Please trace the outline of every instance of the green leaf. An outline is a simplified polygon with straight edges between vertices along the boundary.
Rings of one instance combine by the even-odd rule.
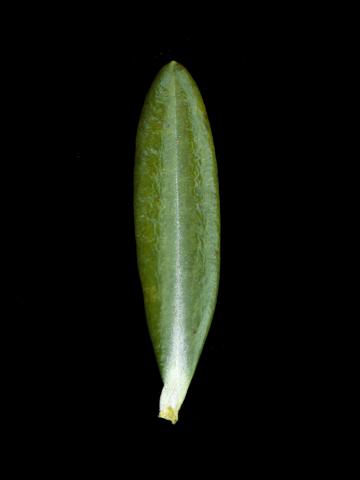
[[[138,265],[143,291],[148,326],[164,385],[160,400],[160,416],[175,423],[195,370],[211,323],[215,307],[219,280],[220,256],[220,217],[217,167],[211,131],[204,104],[197,86],[187,70],[179,64],[173,61],[162,68],[152,84],[144,105],[137,131],[134,193],[135,223]]]

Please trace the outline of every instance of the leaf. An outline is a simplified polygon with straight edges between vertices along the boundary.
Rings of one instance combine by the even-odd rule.
[[[135,224],[138,265],[143,291],[148,326],[164,385],[160,400],[160,416],[175,423],[195,370],[211,323],[215,307],[219,280],[220,256],[220,222],[217,168],[212,136],[204,104],[196,84],[186,69],[173,61],[161,69],[154,81],[146,98],[137,132],[134,189]]]

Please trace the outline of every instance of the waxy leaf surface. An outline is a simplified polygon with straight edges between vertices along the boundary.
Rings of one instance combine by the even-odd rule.
[[[160,400],[160,416],[175,422],[193,376],[213,317],[218,289],[220,258],[220,219],[217,168],[212,135],[204,104],[197,86],[187,70],[177,62],[171,62],[160,71],[153,83],[147,96],[139,122],[136,145],[134,196],[135,220],[138,265],[143,291],[148,326],[164,385]]]

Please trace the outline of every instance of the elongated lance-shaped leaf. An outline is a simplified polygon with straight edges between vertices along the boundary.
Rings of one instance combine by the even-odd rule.
[[[220,255],[220,222],[217,168],[212,136],[205,108],[198,88],[187,70],[179,64],[173,61],[163,67],[155,79],[147,96],[138,127],[136,150],[134,194],[136,241],[139,272],[143,290],[148,326],[164,385],[160,399],[160,416],[175,423],[195,370],[212,320],[218,290]]]

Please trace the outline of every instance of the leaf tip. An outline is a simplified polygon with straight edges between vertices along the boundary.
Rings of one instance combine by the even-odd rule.
[[[167,66],[172,72],[176,72],[179,71],[184,70],[184,67],[178,62],[174,60],[171,60],[167,65]]]

